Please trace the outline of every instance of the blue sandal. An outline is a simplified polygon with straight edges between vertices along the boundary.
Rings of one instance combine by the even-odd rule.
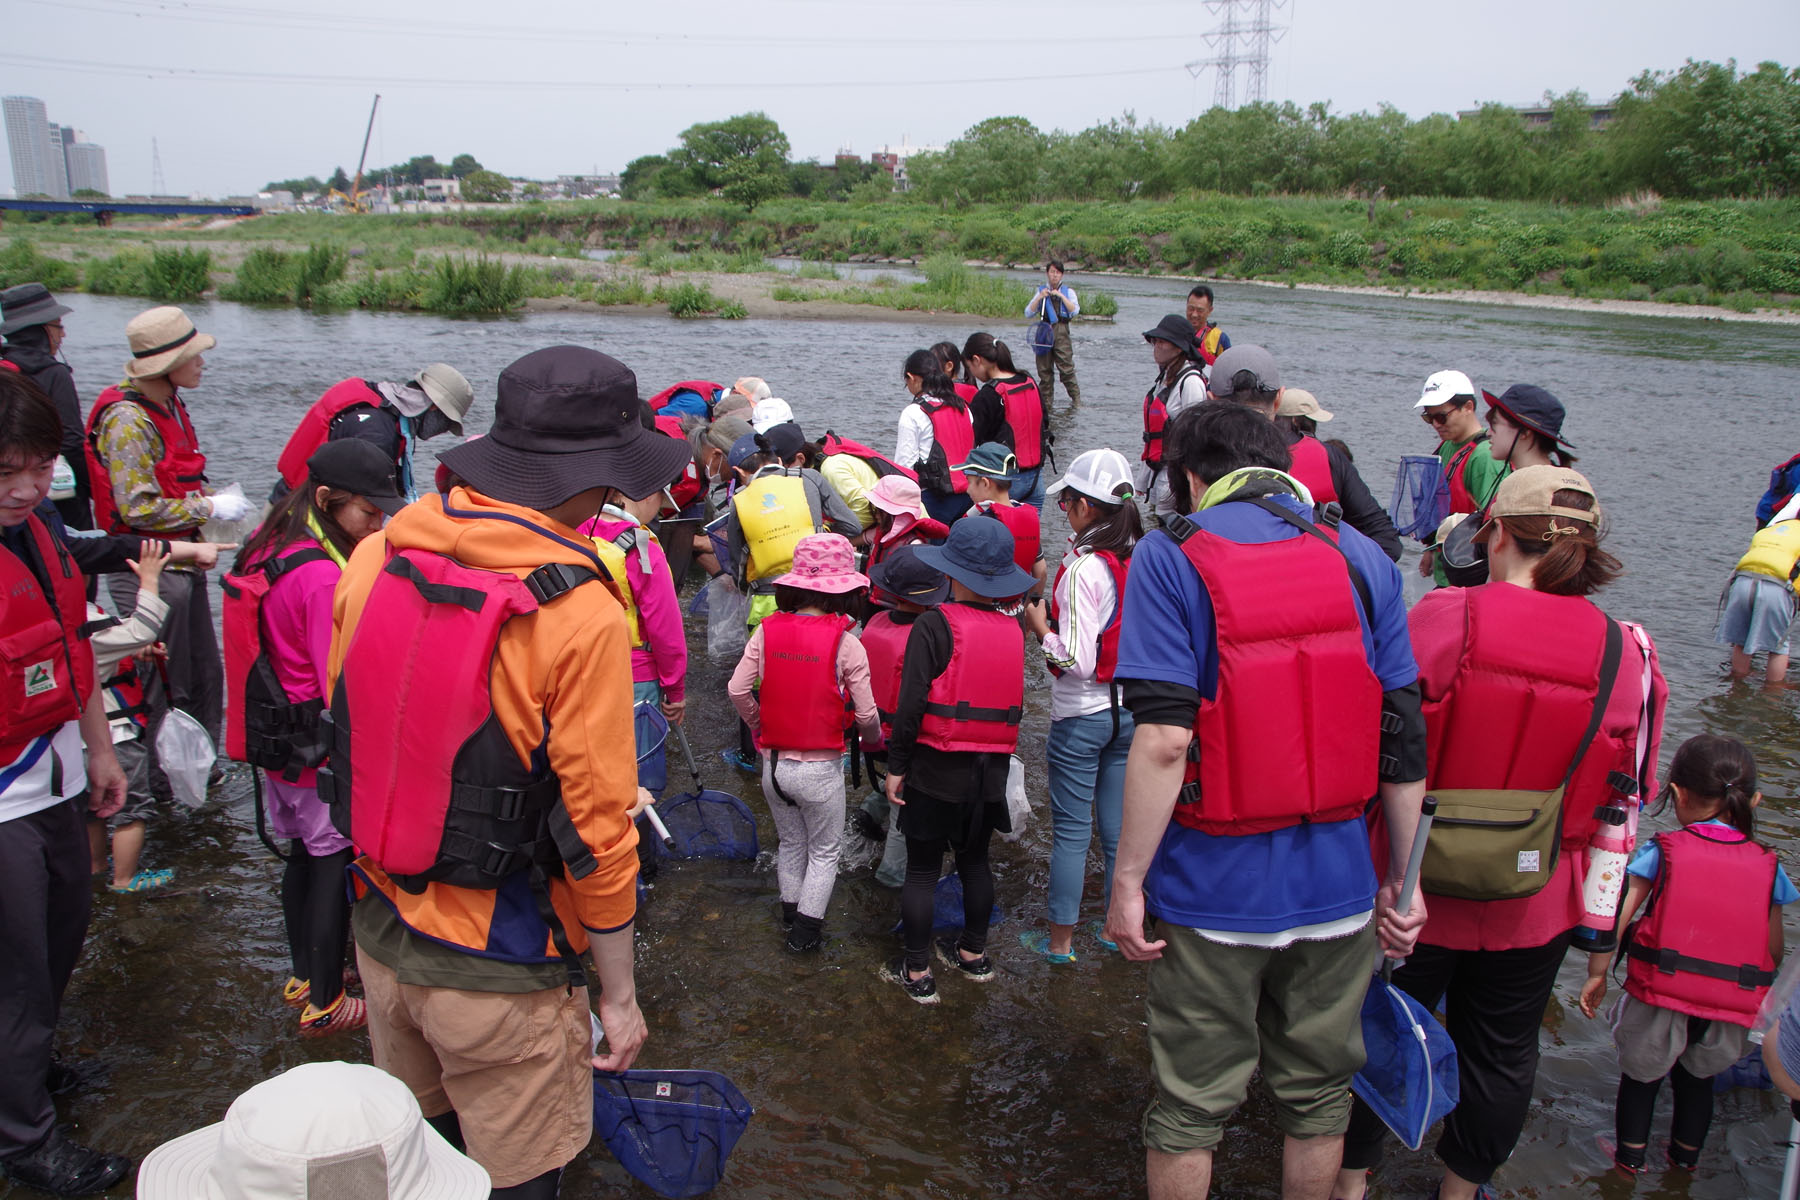
[[[1088,929],[1103,949],[1115,953],[1119,953],[1119,947],[1116,942],[1108,939],[1105,935],[1105,920],[1096,920],[1089,923]]]
[[[161,869],[157,870],[140,870],[123,886],[109,885],[109,891],[120,894],[144,892],[155,890],[165,886],[172,881],[174,874],[173,869]]]
[[[1075,954],[1072,950],[1065,954],[1054,953],[1049,949],[1049,932],[1042,930],[1029,930],[1020,932],[1019,938],[1021,945],[1053,964],[1065,964],[1077,961]]]

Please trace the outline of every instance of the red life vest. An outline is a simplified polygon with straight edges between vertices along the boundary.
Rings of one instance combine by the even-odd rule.
[[[706,481],[697,461],[690,456],[681,476],[669,490],[677,510],[684,509],[703,493],[706,487]],[[658,415],[653,419],[657,429],[665,435],[685,443],[686,437],[682,429],[679,417],[674,415]]]
[[[898,703],[906,645],[912,629],[911,621],[901,625],[890,611],[883,610],[872,615],[860,635],[869,662],[871,689],[881,723],[881,733],[884,744],[891,735],[891,725]]]
[[[843,438],[829,430],[819,444],[822,454],[827,457],[843,454],[862,460],[874,470],[879,478],[897,474],[916,481],[917,473],[912,469],[899,464],[866,445]]]
[[[997,520],[1010,531],[1014,540],[1014,562],[1022,570],[1032,574],[1041,554],[1041,530],[1038,510],[1030,505],[1011,503],[986,502],[969,510],[961,519],[984,515]]]
[[[0,771],[20,758],[32,742],[81,717],[96,681],[91,644],[80,635],[86,614],[85,578],[65,546],[35,512],[25,522],[50,585],[48,595],[27,563],[5,549],[0,549],[0,680]]]
[[[147,728],[149,708],[144,699],[143,688],[134,658],[127,657],[121,660],[111,677],[101,683],[105,699],[105,714],[108,721],[127,720],[139,730],[139,735]]]
[[[226,691],[225,753],[229,758],[268,770],[295,784],[309,782],[309,774],[326,756],[319,718],[325,703],[320,695],[290,695],[278,676],[265,649],[262,605],[286,573],[309,563],[331,560],[326,551],[311,541],[296,543],[241,574],[228,574],[223,578],[222,627]]]
[[[20,368],[15,364],[8,360],[0,359],[0,369],[10,370],[16,372],[20,372]]]
[[[1332,476],[1329,452],[1322,442],[1310,435],[1303,435],[1289,447],[1292,457],[1292,464],[1289,473],[1306,486],[1316,504],[1335,502],[1339,499]]]
[[[1213,835],[1246,836],[1308,823],[1337,822],[1359,817],[1378,790],[1382,687],[1367,661],[1356,599],[1343,555],[1309,533],[1262,544],[1242,544],[1197,528],[1181,543],[1185,557],[1201,576],[1213,607],[1218,660],[1217,685],[1212,699],[1202,699],[1196,715],[1185,780],[1173,815],[1182,825]],[[1336,531],[1321,530],[1334,543]]]
[[[1196,352],[1204,363],[1210,367],[1221,352],[1223,332],[1216,324],[1208,323],[1204,328],[1194,334],[1194,344]]]
[[[965,405],[972,401],[980,389],[977,384],[962,382],[952,382],[953,389],[958,397]]]
[[[605,575],[596,557],[591,567],[552,562],[522,578],[511,572],[471,568],[430,550],[389,548],[388,562],[375,580],[347,648],[324,724],[330,762],[318,772],[318,792],[330,807],[333,824],[402,888],[417,893],[430,881],[490,891],[527,868],[582,878],[598,866],[570,825],[541,745],[524,765],[492,709],[491,674],[498,638],[506,623]],[[540,914],[561,948],[567,940],[543,890],[537,888]],[[466,515],[473,519],[512,520],[507,516]]]
[[[1489,434],[1484,430],[1457,450],[1445,468],[1450,495],[1450,512],[1455,513],[1474,513],[1481,505],[1468,489],[1465,477],[1466,466],[1471,455],[1485,443]]]
[[[1552,595],[1496,581],[1466,590],[1464,650],[1452,684],[1441,698],[1424,702],[1431,788],[1553,790],[1565,776],[1593,713],[1609,618],[1586,598]],[[1594,809],[1612,795],[1607,777],[1615,769],[1635,774],[1633,747],[1602,725],[1570,780],[1563,798],[1562,852],[1579,852],[1588,844]],[[1637,681],[1626,675],[1617,686],[1630,689]]]
[[[726,390],[721,384],[702,380],[687,380],[675,384],[654,395],[646,402],[654,413],[659,413],[678,392],[690,391],[700,396],[706,406],[707,413],[710,414],[719,395]]]
[[[1165,387],[1153,386],[1146,394],[1143,404],[1143,448],[1140,461],[1160,466],[1164,457],[1164,433],[1168,422],[1167,397],[1178,389],[1187,375],[1200,373],[1198,368],[1189,363],[1184,363],[1177,373],[1175,380]]]
[[[846,694],[838,684],[836,664],[839,643],[855,622],[847,615],[815,615],[775,612],[763,620],[763,662],[760,688],[761,724],[758,747],[771,750],[819,750],[843,747],[854,716]]]
[[[166,408],[135,391],[127,391],[115,386],[104,390],[89,413],[86,429],[86,451],[97,526],[110,534],[137,533],[160,538],[178,537],[195,532],[198,526],[172,533],[135,530],[125,523],[115,504],[108,466],[98,457],[97,434],[103,413],[115,403],[133,403],[146,415],[162,445],[162,453],[153,470],[162,497],[178,500],[204,493],[206,460],[184,405],[178,395],[172,395]]]
[[[386,401],[371,381],[352,377],[332,385],[313,403],[288,440],[278,459],[278,471],[289,489],[299,488],[307,480],[307,460],[328,440],[331,423],[346,410],[361,405],[379,409]]]
[[[905,546],[923,544],[941,544],[948,536],[949,530],[945,524],[929,517],[917,518],[902,534],[890,541],[878,538],[870,547],[869,556],[864,568],[865,574],[888,557],[894,551]],[[874,604],[890,608],[894,601],[878,586],[871,583],[870,598]]]
[[[942,751],[1011,753],[1016,746],[1023,707],[1024,651],[1023,634],[1017,620],[988,607],[951,601],[936,608],[949,626],[953,649],[948,666],[931,684],[917,740]]]
[[[932,425],[933,445],[926,463],[919,468],[920,483],[943,495],[967,493],[967,485],[964,473],[950,469],[967,461],[975,446],[972,420],[965,405],[954,405],[932,397],[922,396],[915,402],[924,410]]]
[[[1027,376],[1015,383],[993,385],[1002,402],[1005,422],[1011,433],[1013,450],[1018,469],[1022,471],[1040,467],[1044,459],[1043,444],[1045,435],[1044,406],[1036,383]]]
[[[1109,620],[1097,637],[1096,680],[1110,682],[1115,677],[1127,574],[1126,561],[1110,551],[1085,549],[1078,552],[1083,555],[1093,555],[1105,562],[1113,579],[1115,590],[1115,605]],[[1059,591],[1061,582],[1068,568],[1066,563],[1059,567],[1052,586],[1049,604],[1049,616],[1053,626],[1059,621]],[[1048,667],[1053,675],[1061,676],[1061,669],[1052,665]]]
[[[1691,825],[1656,836],[1661,856],[1660,870],[1642,916],[1629,931],[1626,991],[1643,1002],[1693,1016],[1749,1027],[1754,1022],[1763,998],[1775,977],[1776,963],[1769,951],[1769,918],[1778,860],[1772,851],[1735,830],[1715,825]]]

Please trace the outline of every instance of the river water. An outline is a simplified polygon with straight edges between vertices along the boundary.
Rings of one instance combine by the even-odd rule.
[[[892,947],[897,898],[861,872],[845,876],[833,900],[825,952],[799,959],[779,949],[767,816],[757,865],[687,864],[664,870],[639,923],[638,982],[652,1033],[643,1066],[716,1068],[730,1076],[758,1110],[718,1196],[1121,1196],[1143,1192],[1136,1124],[1148,1092],[1141,969],[1078,939],[1080,963],[1054,971],[1018,946],[1017,933],[1041,920],[1050,840],[1042,768],[1048,704],[1044,680],[1036,673],[1022,748],[1039,817],[1019,846],[997,848],[998,894],[1006,915],[991,936],[999,977],[984,988],[944,978],[941,1006],[922,1010],[875,976]],[[1764,771],[1766,835],[1793,862],[1800,747],[1794,694],[1728,684],[1711,634],[1718,591],[1752,531],[1751,511],[1771,465],[1791,455],[1800,342],[1788,328],[1352,296],[1233,285],[1220,288],[1218,318],[1235,339],[1269,345],[1289,382],[1315,392],[1379,498],[1386,500],[1399,454],[1433,447],[1412,405],[1428,373],[1458,366],[1494,393],[1516,381],[1545,385],[1568,404],[1567,432],[1611,517],[1611,544],[1630,572],[1601,599],[1610,612],[1648,624],[1673,689],[1663,753],[1703,729],[1734,733],[1752,744]],[[65,1045],[110,1064],[110,1081],[65,1105],[90,1143],[139,1156],[170,1136],[220,1118],[235,1094],[307,1059],[368,1057],[365,1036],[302,1044],[278,992],[287,972],[274,863],[254,837],[247,778],[238,768],[206,808],[154,822],[145,864],[177,869],[171,889],[139,898],[99,893],[89,945],[64,1014]],[[646,395],[678,378],[765,375],[807,427],[891,447],[906,353],[981,327],[964,320],[679,321],[659,315],[554,313],[482,321],[357,312],[330,316],[202,302],[189,311],[219,341],[191,407],[217,483],[239,480],[254,497],[268,487],[280,445],[312,398],[345,374],[398,379],[440,358],[465,371],[480,398],[468,426],[486,429],[497,373],[522,352],[562,341],[597,346],[635,367]],[[1569,960],[1547,1013],[1537,1101],[1517,1153],[1496,1181],[1516,1196],[1624,1196],[1595,1138],[1610,1131],[1616,1068],[1608,1033],[1573,1007],[1585,964]],[[1102,444],[1136,455],[1139,399],[1155,370],[1140,332],[1183,301],[1174,281],[1074,278],[1120,298],[1117,323],[1080,325],[1074,339],[1083,403],[1058,395],[1054,425],[1062,458]],[[1787,1112],[1769,1092],[1724,1095],[1705,1159],[1691,1183],[1651,1171],[1641,1186],[1652,1194],[1718,1198],[1774,1194],[1784,1152]],[[722,684],[731,664],[708,663],[697,622],[689,722],[707,784],[739,792],[760,812],[759,786],[719,763],[733,727]],[[86,400],[116,378],[131,301],[72,295],[66,351]],[[1220,1195],[1278,1196],[1279,1148],[1269,1108],[1253,1098],[1229,1132],[1216,1169]],[[563,1195],[651,1194],[629,1180],[598,1143],[571,1168]],[[1398,1150],[1376,1178],[1379,1195],[1430,1194],[1435,1159]],[[1024,356],[1022,320],[989,325]],[[1100,916],[1097,872],[1088,887],[1090,915]]]

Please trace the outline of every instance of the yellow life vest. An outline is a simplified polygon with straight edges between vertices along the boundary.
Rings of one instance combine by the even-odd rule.
[[[1800,519],[1775,522],[1754,534],[1748,550],[1737,564],[1736,570],[1766,576],[1787,583],[1792,583],[1797,563],[1800,563]]]
[[[645,644],[641,616],[627,569],[627,556],[634,551],[639,553],[642,574],[648,575],[650,567],[647,545],[658,541],[654,533],[644,526],[632,526],[623,530],[611,539],[593,537],[598,555],[617,586],[617,593],[625,609],[631,648],[640,650]],[[618,515],[609,511],[608,516]]]
[[[749,557],[746,577],[752,581],[774,577],[791,569],[795,548],[801,538],[816,531],[804,480],[797,476],[773,473],[753,480],[732,499]]]

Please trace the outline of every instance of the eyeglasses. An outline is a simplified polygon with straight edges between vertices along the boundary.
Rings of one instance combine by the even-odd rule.
[[[1426,422],[1435,426],[1443,426],[1465,403],[1452,402],[1446,410],[1427,410],[1421,413],[1421,417]]]
[[[1066,490],[1058,495],[1057,504],[1060,510],[1064,512],[1068,511],[1071,505],[1073,498]]]

